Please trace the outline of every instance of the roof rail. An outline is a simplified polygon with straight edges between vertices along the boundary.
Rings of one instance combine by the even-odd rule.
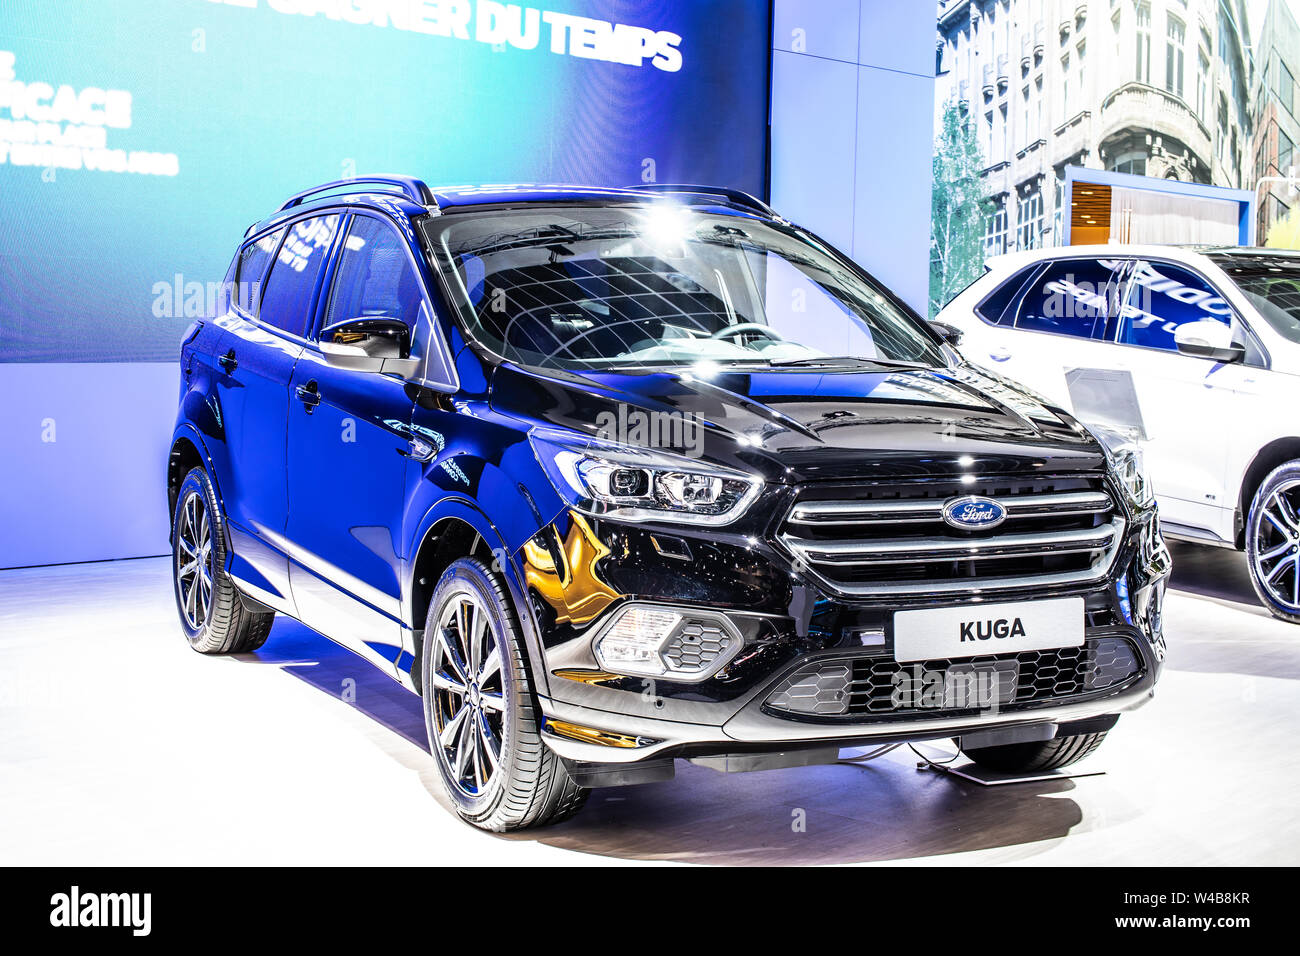
[[[372,192],[376,190],[363,188],[367,185],[379,185],[398,190],[412,201],[421,206],[436,205],[436,201],[429,187],[422,181],[413,177],[397,175],[376,175],[339,180],[309,189],[294,195],[280,207],[280,212],[301,204],[313,196],[333,190],[339,190],[342,195]]]
[[[634,190],[679,195],[712,196],[721,197],[732,205],[753,210],[765,216],[777,216],[776,211],[766,203],[752,195],[740,190],[722,187],[682,184],[671,184],[650,183],[646,184],[635,184],[627,188]]]

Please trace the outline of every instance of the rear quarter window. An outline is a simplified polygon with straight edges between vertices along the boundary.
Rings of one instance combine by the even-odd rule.
[[[1042,268],[1041,264],[1036,264],[1017,271],[1005,279],[983,300],[975,308],[976,314],[986,323],[994,325],[1014,325],[1014,304],[1035,274]]]
[[[234,301],[242,310],[251,315],[257,315],[260,292],[269,263],[280,243],[284,230],[279,229],[265,235],[244,247],[239,256],[234,295]]]

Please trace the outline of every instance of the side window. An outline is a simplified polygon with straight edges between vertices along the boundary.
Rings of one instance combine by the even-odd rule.
[[[1134,271],[1127,299],[1120,313],[1118,340],[1121,344],[1172,351],[1176,350],[1174,333],[1180,325],[1195,321],[1214,320],[1230,325],[1233,317],[1232,308],[1204,279],[1187,269],[1167,263],[1140,262]]]
[[[356,318],[377,317],[398,319],[414,331],[423,299],[421,285],[407,251],[405,240],[388,224],[374,217],[358,215],[352,220],[335,273],[332,292],[322,327]]]
[[[1063,260],[1052,262],[1034,279],[1020,303],[1015,315],[1015,325],[1018,329],[1062,334],[1082,338],[1102,338],[1105,333],[1107,316],[1111,310],[1109,304],[1118,293],[1116,273],[1122,270],[1124,262],[1112,260]]]
[[[339,224],[339,215],[333,214],[300,221],[292,225],[266,279],[260,314],[261,320],[292,334],[304,337],[310,323],[314,291]]]
[[[1008,278],[978,305],[974,311],[989,324],[997,325],[1014,323],[1015,314],[1010,307],[1016,302],[1028,283],[1041,267],[1039,263],[1018,271]]]
[[[235,302],[242,310],[252,315],[257,315],[259,295],[269,262],[274,254],[283,234],[283,228],[267,234],[245,247],[241,252],[236,280]]]

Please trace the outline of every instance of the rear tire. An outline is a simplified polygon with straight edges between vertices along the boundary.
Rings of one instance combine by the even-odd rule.
[[[548,825],[569,818],[582,806],[589,791],[573,783],[562,762],[543,742],[540,731],[541,712],[534,692],[523,639],[511,600],[500,578],[475,558],[457,559],[442,576],[432,596],[422,644],[421,681],[428,740],[447,793],[461,818],[482,829],[499,832]]]
[[[254,651],[266,641],[274,618],[274,612],[255,612],[248,609],[224,570],[227,553],[223,520],[212,483],[203,468],[194,468],[186,476],[178,492],[172,526],[173,574],[174,591],[182,629],[192,649],[205,654],[224,654]]]
[[[1252,585],[1262,604],[1278,619],[1300,625],[1300,462],[1294,461],[1282,465],[1268,475],[1258,489],[1251,504],[1245,531],[1246,552]]]
[[[976,764],[990,770],[1009,773],[1040,773],[1062,768],[1077,762],[1088,756],[1099,747],[1107,735],[1106,731],[1095,733],[1061,736],[1049,740],[976,748],[962,748],[962,752]]]

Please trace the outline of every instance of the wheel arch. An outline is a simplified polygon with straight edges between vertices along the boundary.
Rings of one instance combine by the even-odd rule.
[[[196,430],[188,426],[183,426],[174,433],[168,454],[166,483],[168,507],[167,521],[169,529],[175,512],[177,495],[186,475],[195,467],[203,468],[212,484],[219,505],[224,509],[224,505],[208,454]]]
[[[473,501],[458,498],[442,500],[427,513],[413,539],[416,544],[409,551],[413,556],[409,563],[406,616],[413,629],[416,646],[411,676],[419,693],[419,661],[429,602],[441,576],[452,562],[461,557],[477,557],[501,575],[512,599],[532,664],[534,687],[541,695],[549,692],[538,628],[532,614],[522,572],[496,523]]]
[[[1300,437],[1284,437],[1272,441],[1259,450],[1244,473],[1239,496],[1235,526],[1235,543],[1238,549],[1245,548],[1245,526],[1254,496],[1265,479],[1274,469],[1287,462],[1300,459]]]

